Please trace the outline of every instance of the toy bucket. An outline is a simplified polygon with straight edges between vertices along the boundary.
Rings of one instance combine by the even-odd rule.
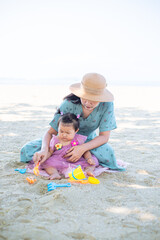
[[[73,171],[69,173],[69,176],[71,180],[79,180],[86,179],[86,178],[80,165],[78,167],[73,170]]]

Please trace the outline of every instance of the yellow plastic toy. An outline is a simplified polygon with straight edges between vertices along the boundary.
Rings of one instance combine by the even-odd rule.
[[[69,173],[69,177],[70,177],[68,181],[70,182],[77,183],[85,184],[89,183],[94,184],[99,184],[100,182],[99,180],[93,177],[88,177],[88,178],[87,180],[80,165],[78,167],[73,170],[73,171]]]
[[[73,170],[73,171],[69,173],[69,176],[71,180],[82,180],[86,179],[86,178],[80,165],[78,167]]]
[[[101,182],[99,180],[93,177],[88,177],[88,179],[89,183],[94,184],[99,184]]]

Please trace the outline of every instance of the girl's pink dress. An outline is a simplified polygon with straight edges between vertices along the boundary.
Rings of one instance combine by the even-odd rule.
[[[77,134],[76,134],[74,138],[70,144],[65,146],[62,146],[62,148],[58,150],[55,147],[55,145],[59,143],[59,140],[57,136],[53,135],[53,136],[50,143],[50,147],[53,149],[54,149],[53,155],[40,165],[40,169],[44,169],[48,167],[53,167],[57,169],[59,173],[65,175],[63,176],[68,177],[68,173],[70,172],[80,164],[84,172],[85,168],[91,166],[82,156],[77,162],[74,163],[68,162],[66,158],[63,157],[66,153],[72,146],[72,142],[76,142],[78,146],[79,145],[82,144],[86,141],[87,137],[83,135]],[[93,154],[92,157],[93,158],[95,162],[95,166],[98,166],[99,164],[98,160]]]

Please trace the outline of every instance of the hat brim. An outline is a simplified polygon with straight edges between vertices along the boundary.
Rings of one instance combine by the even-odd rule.
[[[95,94],[86,92],[82,87],[81,89],[81,84],[79,83],[75,83],[77,84],[72,84],[69,88],[72,93],[77,96],[81,98],[82,98],[93,101],[104,102],[112,102],[114,100],[114,96],[113,95],[109,90],[105,89],[104,89],[103,93],[99,94]]]

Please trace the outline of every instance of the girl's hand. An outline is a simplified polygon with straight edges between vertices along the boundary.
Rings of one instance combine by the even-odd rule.
[[[67,161],[72,162],[77,162],[81,157],[84,153],[84,149],[82,145],[78,145],[78,146],[71,147],[67,152],[67,154],[62,157],[67,158],[68,158]]]
[[[90,158],[88,158],[87,161],[90,165],[95,165],[95,163],[94,159]]]
[[[40,162],[40,164],[47,160],[51,155],[51,153],[47,151],[44,151],[40,150],[42,151],[36,152],[33,156],[33,160],[36,165],[38,162]]]

